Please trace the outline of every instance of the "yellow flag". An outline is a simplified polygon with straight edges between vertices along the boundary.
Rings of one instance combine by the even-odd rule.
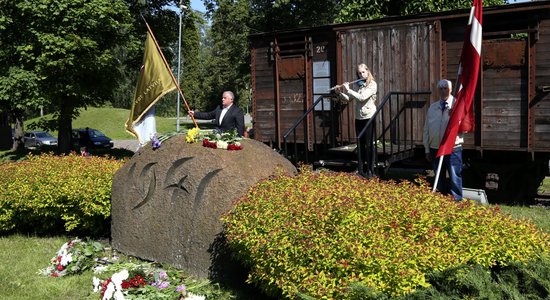
[[[154,38],[148,30],[146,40],[143,60],[143,64],[141,68],[137,86],[132,105],[130,116],[126,123],[126,130],[139,139],[140,144],[144,144],[152,138],[150,135],[156,133],[154,118],[154,110],[153,105],[163,96],[177,87],[172,78],[171,72],[165,63],[162,55],[160,51],[157,47]],[[150,120],[152,116],[152,126]]]

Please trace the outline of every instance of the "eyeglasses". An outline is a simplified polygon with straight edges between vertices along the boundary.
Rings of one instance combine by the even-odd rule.
[[[446,90],[450,88],[447,87],[439,87],[439,90]]]

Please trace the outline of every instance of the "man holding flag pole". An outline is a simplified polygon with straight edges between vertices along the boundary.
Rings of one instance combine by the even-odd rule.
[[[436,177],[434,185],[434,189],[444,194],[448,194],[449,190],[456,199],[462,199],[462,179],[461,175],[462,169],[462,148],[463,138],[462,134],[457,134],[452,145],[451,152],[443,156],[437,156],[439,159],[434,160],[437,154],[449,123],[452,114],[455,110],[457,103],[456,97],[451,96],[452,84],[449,80],[443,79],[438,82],[437,86],[439,94],[439,101],[434,102],[429,108],[424,126],[423,137],[423,141],[426,153],[426,159],[434,164],[433,166],[436,173]],[[449,188],[445,178],[448,171],[451,183]]]
[[[449,80],[438,83],[441,98],[448,97],[440,103],[435,103],[429,108],[424,128],[424,145],[426,150],[427,158],[431,160],[433,153],[438,158],[435,170],[435,179],[433,191],[440,188],[442,193],[446,193],[445,184],[441,184],[445,176],[441,172],[443,164],[448,172],[451,180],[451,193],[457,201],[462,200],[462,133],[473,131],[473,99],[478,79],[481,54],[482,36],[482,0],[474,0],[471,10],[462,51],[459,67],[457,84],[458,92],[455,103],[449,103],[448,98],[452,98],[450,94],[452,86]],[[439,128],[446,128],[442,136],[435,131],[435,123],[439,119]],[[438,149],[433,148],[439,138],[441,139]],[[440,107],[439,111],[432,109],[432,106]],[[445,119],[445,113],[450,115]],[[438,113],[443,115],[441,117],[436,115]]]
[[[185,104],[188,111],[190,111],[189,105],[185,99],[177,81],[172,72],[147,22],[145,22],[147,29],[147,36],[145,46],[143,62],[140,72],[138,83],[132,104],[130,115],[125,125],[127,131],[139,139],[139,148],[155,138],[156,134],[156,126],[154,110],[154,105],[162,97],[169,92],[177,88]],[[194,124],[198,129],[198,125],[193,117]]]

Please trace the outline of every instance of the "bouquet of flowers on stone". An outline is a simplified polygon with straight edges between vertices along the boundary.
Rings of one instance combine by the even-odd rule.
[[[202,140],[202,146],[216,149],[237,150],[241,150],[242,146],[241,142],[242,138],[238,136],[236,129],[230,131],[222,132],[218,130],[211,130],[204,132],[197,128],[192,128],[194,129],[189,130],[186,137],[186,143],[193,143]]]
[[[62,246],[51,260],[50,265],[44,269],[40,270],[40,273],[46,276],[59,277],[71,274],[76,274],[91,268],[95,265],[96,257],[101,256],[104,250],[103,244],[93,241],[83,241],[77,238],[64,243]]]

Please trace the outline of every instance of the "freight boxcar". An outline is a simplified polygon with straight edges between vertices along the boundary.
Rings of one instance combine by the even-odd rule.
[[[469,13],[469,9],[356,22],[252,35],[250,39],[252,63],[253,110],[255,138],[278,149],[293,161],[325,165],[337,165],[342,151],[351,150],[352,154],[339,163],[353,165],[356,139],[352,106],[336,101],[331,89],[335,85],[355,79],[355,67],[360,63],[367,63],[378,84],[379,112],[375,119],[377,134],[373,144],[379,154],[375,165],[384,170],[393,163],[422,153],[422,128],[429,103],[437,100],[436,82],[443,77],[455,82]],[[483,37],[480,75],[474,100],[475,120],[475,132],[465,134],[464,155],[465,167],[464,174],[465,186],[484,189],[492,199],[511,201],[524,201],[535,194],[538,186],[547,173],[550,148],[550,0],[483,8]]]

